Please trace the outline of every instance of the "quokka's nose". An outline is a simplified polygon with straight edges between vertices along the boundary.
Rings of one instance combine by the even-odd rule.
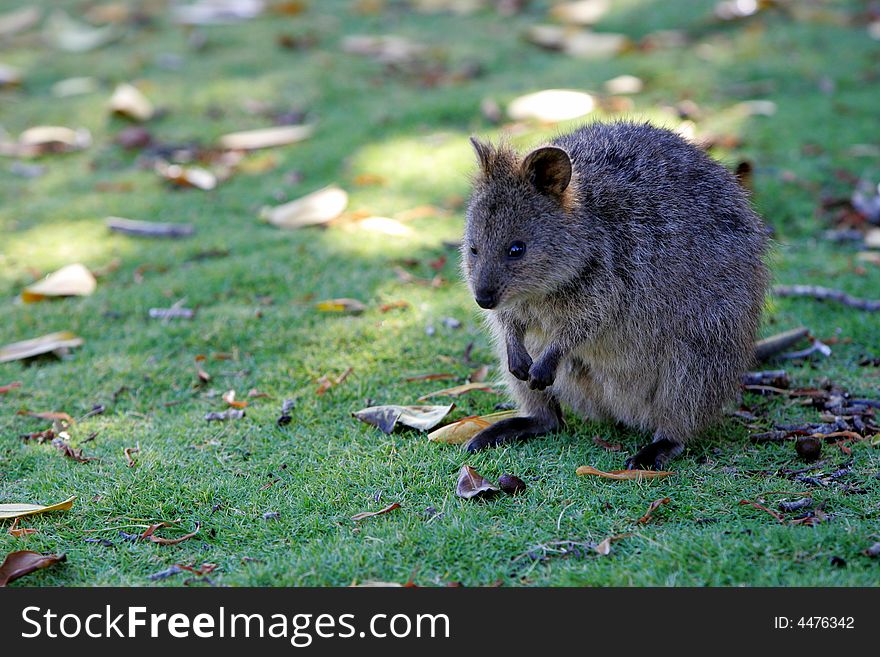
[[[475,294],[475,300],[480,307],[486,309],[493,309],[497,304],[498,300],[496,291],[492,290],[477,290]]]

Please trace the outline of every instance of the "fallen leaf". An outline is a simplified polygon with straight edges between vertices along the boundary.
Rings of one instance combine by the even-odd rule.
[[[429,441],[447,444],[462,444],[466,442],[480,431],[499,421],[518,416],[519,412],[515,410],[508,410],[482,416],[468,417],[435,430],[428,435]]]
[[[80,346],[83,344],[83,339],[68,331],[63,331],[45,335],[34,339],[8,344],[0,348],[0,363],[29,358],[43,354]]]
[[[17,516],[14,520],[12,525],[8,531],[9,534],[15,537],[19,538],[40,532],[37,529],[31,528],[18,527],[19,519]]]
[[[581,466],[577,468],[576,473],[579,476],[593,475],[614,480],[640,480],[667,477],[675,472],[667,471],[637,470],[619,470],[604,472],[590,466]]]
[[[356,222],[355,227],[359,229],[381,234],[398,237],[412,235],[414,231],[412,228],[395,219],[379,216],[368,216]]]
[[[493,393],[499,392],[483,382],[472,382],[441,390],[421,396],[417,401],[423,401],[431,397],[444,396],[455,397],[477,391]]]
[[[65,412],[46,411],[44,412],[33,412],[25,410],[21,410],[16,413],[19,415],[24,415],[41,419],[50,420],[60,420],[69,423],[74,423],[74,418]]]
[[[29,5],[0,15],[0,38],[10,37],[27,30],[37,25],[42,17],[42,10],[32,5]]]
[[[226,392],[222,395],[222,399],[230,406],[236,408],[243,408],[247,407],[248,403],[247,401],[235,401],[236,394],[234,388]]]
[[[178,238],[192,235],[195,230],[192,225],[186,224],[163,223],[134,220],[118,217],[107,217],[104,222],[111,231],[138,236],[170,238]]]
[[[148,311],[148,316],[153,319],[161,319],[165,320],[176,319],[191,319],[194,317],[195,311],[189,308],[178,306],[173,306],[168,308],[150,308]]]
[[[318,388],[315,393],[320,396],[327,392],[330,389],[342,383],[352,372],[354,368],[350,367],[337,377],[332,377],[328,375],[324,375],[318,379]]]
[[[207,421],[227,421],[233,419],[240,419],[245,417],[245,410],[231,408],[222,412],[210,412],[205,414],[204,419]]]
[[[57,437],[52,440],[52,445],[58,449],[61,453],[65,457],[80,463],[86,463],[91,461],[100,460],[96,457],[84,457],[82,448],[75,449],[61,437]]]
[[[454,403],[447,406],[410,406],[388,405],[369,407],[353,413],[353,417],[368,424],[375,426],[385,433],[390,434],[398,423],[423,431],[432,430],[454,407]]]
[[[91,134],[87,129],[81,128],[76,130],[62,126],[35,126],[24,131],[20,134],[16,146],[16,155],[31,157],[51,153],[62,153],[82,150],[89,147],[92,142]]]
[[[94,275],[83,265],[78,263],[65,266],[49,275],[44,279],[25,288],[20,297],[24,303],[31,303],[44,300],[50,297],[79,296],[88,296],[94,292],[97,284]]]
[[[426,374],[407,377],[403,380],[407,382],[424,381],[429,381],[450,379],[454,379],[456,375],[449,373],[435,373],[433,374]]]
[[[218,181],[216,176],[209,170],[199,167],[194,167],[190,166],[186,167],[176,164],[169,164],[160,160],[155,166],[156,172],[167,181],[175,185],[182,187],[189,187],[207,191],[213,190],[217,185]]]
[[[76,497],[74,496],[62,502],[47,506],[23,503],[0,504],[0,519],[10,519],[39,514],[52,511],[68,510],[72,507]]]
[[[783,521],[783,516],[779,513],[764,506],[756,502],[744,499],[739,502],[740,505],[749,505],[760,510],[764,511],[772,516],[776,519],[781,522]]]
[[[549,123],[564,121],[580,117],[590,113],[595,107],[595,101],[591,95],[578,91],[559,89],[550,89],[518,97],[511,102],[507,109],[508,116],[514,120],[536,120]]]
[[[0,89],[5,88],[18,87],[22,81],[22,73],[16,68],[0,63]]]
[[[667,497],[652,501],[645,514],[634,522],[638,524],[645,524],[650,521],[654,512],[661,506],[670,503],[671,499]]]
[[[539,24],[531,27],[526,33],[526,39],[536,45],[546,49],[560,51],[575,58],[590,59],[608,58],[633,47],[632,41],[624,34],[615,33],[597,32],[575,28],[571,26],[564,26]]]
[[[140,539],[147,539],[154,543],[162,545],[175,545],[190,539],[197,535],[200,530],[200,522],[196,521],[194,531],[178,538],[170,539],[156,536],[154,532],[160,528],[170,526],[170,523],[158,523],[150,527],[141,535]]]
[[[427,49],[425,45],[413,41],[405,37],[393,35],[350,35],[343,38],[341,45],[342,49],[345,53],[370,57],[379,62],[387,64],[404,65],[410,64],[419,59],[426,53]]]
[[[468,377],[469,382],[474,383],[480,383],[485,381],[491,368],[487,365],[483,365],[473,370]]]
[[[261,14],[265,8],[265,0],[197,0],[187,5],[177,4],[170,9],[173,21],[178,24],[191,26],[202,25],[225,25],[251,19]]]
[[[57,98],[67,98],[95,92],[100,88],[99,82],[96,78],[88,76],[82,76],[63,79],[53,84],[51,88],[52,95]]]
[[[21,388],[22,385],[21,382],[16,381],[6,385],[0,386],[0,394],[5,394],[9,392],[14,389]]]
[[[61,51],[79,53],[86,52],[100,48],[121,39],[126,31],[113,23],[99,27],[95,27],[75,20],[62,10],[56,9],[49,16],[44,25],[42,34],[44,40],[49,46]]]
[[[380,312],[386,313],[394,309],[401,309],[406,308],[410,306],[410,302],[403,300],[399,300],[383,304],[379,307]]]
[[[619,444],[612,444],[598,436],[593,436],[593,442],[597,445],[603,448],[608,451],[616,452],[621,450],[622,446]]]
[[[571,2],[564,2],[553,5],[550,10],[550,15],[562,22],[579,25],[592,25],[598,22],[611,7],[611,0],[579,0]]]
[[[597,553],[603,556],[610,554],[612,543],[631,536],[633,534],[626,533],[608,537],[604,539],[593,548]]]
[[[210,382],[211,378],[210,374],[208,373],[201,367],[200,362],[205,361],[205,356],[201,355],[197,355],[195,358],[195,365],[197,377],[201,383],[205,383]]]
[[[635,94],[639,93],[643,90],[644,84],[640,78],[630,75],[622,75],[608,80],[603,84],[605,91],[612,95]]]
[[[460,471],[456,489],[456,494],[460,497],[467,499],[483,495],[489,495],[499,490],[470,466],[464,464]]]
[[[4,587],[10,582],[30,573],[53,565],[66,560],[66,555],[44,555],[30,551],[16,551],[8,554],[0,567],[0,587]]]
[[[155,111],[153,105],[137,87],[127,83],[122,83],[116,87],[109,101],[109,110],[116,115],[140,122],[147,121],[154,116]]]
[[[355,314],[360,314],[366,310],[367,306],[362,302],[356,299],[346,298],[338,298],[321,301],[315,304],[316,309],[322,312],[337,312]]]
[[[135,447],[128,447],[123,450],[127,461],[127,467],[132,468],[136,463],[136,462],[132,455],[141,451],[139,445]]]
[[[393,503],[378,511],[372,512],[363,512],[356,514],[351,517],[352,520],[357,521],[367,518],[375,516],[384,514],[399,508],[402,506],[398,503]]]
[[[298,199],[272,208],[263,208],[260,214],[261,218],[278,227],[288,229],[293,229],[326,223],[340,216],[348,205],[348,193],[336,186],[328,186]]]
[[[288,125],[268,128],[237,132],[224,135],[218,140],[221,148],[232,150],[255,150],[292,144],[308,139],[314,132],[314,125]]]

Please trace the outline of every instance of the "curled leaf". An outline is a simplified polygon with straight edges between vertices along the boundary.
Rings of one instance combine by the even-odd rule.
[[[636,521],[637,524],[644,524],[650,521],[654,512],[662,505],[670,503],[671,499],[667,497],[652,501],[645,514]]]
[[[10,582],[34,571],[49,567],[55,564],[66,560],[66,555],[45,555],[30,551],[23,550],[9,553],[0,566],[0,587],[4,587]]]
[[[639,470],[619,470],[604,472],[590,466],[579,466],[576,471],[577,476],[584,476],[593,475],[614,480],[640,480],[667,477],[675,472],[667,471]]]
[[[388,405],[370,407],[354,412],[353,416],[363,422],[375,426],[385,433],[390,434],[398,423],[423,431],[432,430],[454,407],[454,403],[447,406],[410,406]]]
[[[348,204],[348,193],[336,186],[328,186],[298,199],[273,208],[264,208],[260,214],[261,218],[280,228],[293,229],[326,223],[340,216]]]
[[[363,512],[356,514],[351,517],[352,520],[357,521],[367,518],[375,516],[384,514],[399,508],[402,506],[398,503],[393,503],[378,511],[370,512]]]
[[[169,526],[169,523],[160,523],[149,528],[141,537],[143,539],[147,539],[154,543],[162,545],[175,545],[190,539],[197,535],[200,530],[200,522],[196,521],[194,531],[183,536],[174,539],[170,539],[157,536],[153,532],[162,527]]]
[[[93,274],[83,265],[78,263],[65,266],[49,275],[42,280],[25,288],[20,297],[24,303],[31,303],[44,300],[50,297],[79,296],[89,296],[96,290],[96,280]]]
[[[131,84],[124,83],[117,86],[109,102],[109,108],[112,113],[135,121],[142,122],[146,121],[153,117],[155,111],[152,104],[142,92]]]
[[[291,125],[237,132],[224,135],[220,138],[219,143],[221,148],[232,150],[253,150],[291,144],[304,140],[311,136],[314,131],[314,126],[308,125]]]
[[[463,465],[460,471],[456,489],[456,494],[460,497],[467,499],[479,496],[486,496],[498,491],[499,489],[484,478],[475,470],[471,466]]]
[[[517,416],[519,411],[513,410],[502,411],[482,416],[476,416],[468,417],[435,430],[427,436],[430,441],[448,444],[462,444],[466,442],[480,431],[499,421]]]
[[[62,502],[47,506],[24,503],[20,503],[0,504],[0,519],[10,519],[39,514],[52,511],[69,510],[77,497],[74,496]]]
[[[431,397],[444,396],[452,396],[450,397],[460,396],[471,392],[478,391],[494,393],[498,392],[489,385],[482,382],[472,382],[450,388],[444,389],[421,396],[417,401],[423,401]]]

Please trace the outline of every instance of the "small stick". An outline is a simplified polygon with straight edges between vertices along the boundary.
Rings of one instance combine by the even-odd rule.
[[[112,231],[131,235],[151,237],[178,238],[192,235],[194,232],[194,226],[187,224],[181,224],[150,222],[133,220],[117,217],[108,217],[106,221],[107,227]]]
[[[799,327],[755,342],[755,353],[757,361],[765,361],[779,353],[784,351],[802,339],[808,336],[809,330],[805,327]]]
[[[842,291],[818,286],[798,285],[778,285],[773,287],[774,294],[781,297],[808,297],[820,300],[829,300],[838,302],[846,306],[870,312],[880,311],[880,300],[869,300],[854,297]]]

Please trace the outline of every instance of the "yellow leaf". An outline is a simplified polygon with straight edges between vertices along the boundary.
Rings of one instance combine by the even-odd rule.
[[[39,514],[51,511],[68,510],[71,508],[76,497],[74,496],[62,502],[53,505],[47,506],[23,503],[0,504],[0,519],[10,519]]]
[[[359,314],[365,311],[367,307],[364,303],[358,300],[349,298],[339,298],[321,301],[314,305],[319,311],[326,312],[345,312],[353,314]]]
[[[50,297],[77,296],[87,296],[92,294],[96,287],[96,280],[92,273],[83,265],[78,263],[65,266],[44,278],[44,279],[25,288],[20,297],[24,303],[31,303],[44,300]]]
[[[618,470],[607,472],[601,471],[591,466],[581,466],[577,468],[576,473],[579,476],[593,475],[614,480],[640,480],[666,477],[675,473],[669,471],[633,470]]]
[[[501,420],[516,417],[519,412],[515,410],[508,410],[482,416],[468,417],[435,430],[427,436],[430,441],[448,444],[463,444],[483,429]]]

